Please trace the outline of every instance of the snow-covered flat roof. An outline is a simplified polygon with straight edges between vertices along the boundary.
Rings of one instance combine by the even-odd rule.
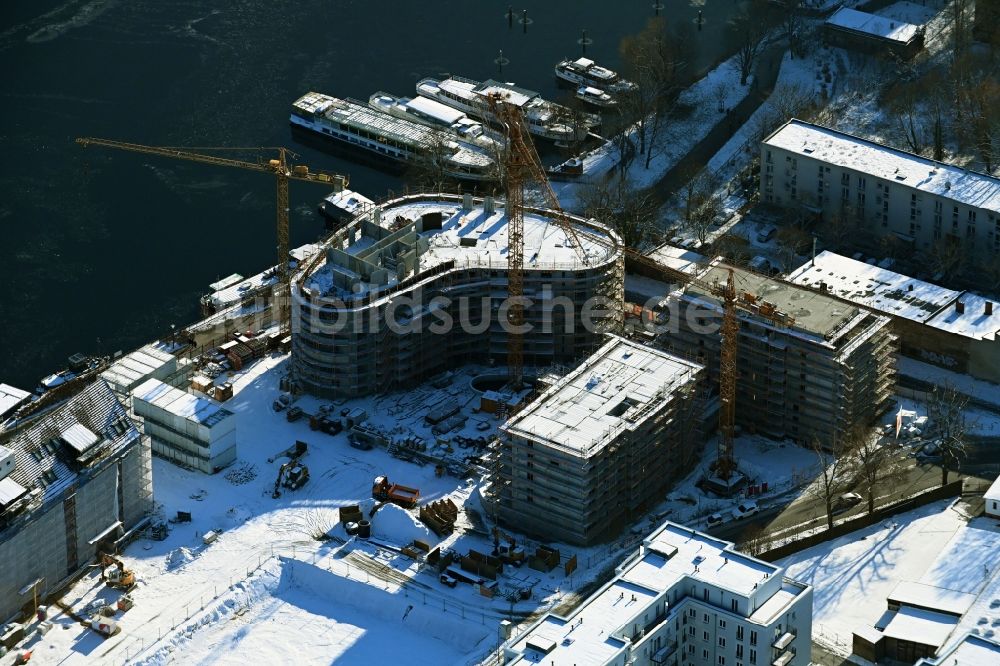
[[[909,641],[938,648],[946,641],[949,635],[958,624],[959,619],[952,615],[905,606],[895,614],[883,631],[884,636]]]
[[[452,260],[457,266],[507,269],[508,220],[503,202],[497,201],[493,212],[487,212],[482,205],[474,205],[471,210],[463,210],[461,200],[404,199],[381,208],[381,226],[392,229],[402,221],[416,221],[428,214],[441,213],[441,229],[433,229],[419,234],[419,238],[427,242],[426,249],[419,253],[417,274],[423,273]],[[524,270],[577,270],[585,267],[574,241],[551,216],[526,210],[523,217]],[[617,252],[607,245],[617,246],[619,241],[609,232],[593,226],[584,226],[581,218],[570,218],[590,267],[599,266],[615,258]],[[306,287],[328,295],[334,288],[333,267],[324,262],[306,279]],[[375,239],[361,233],[355,236],[353,242],[345,250],[348,254],[357,255],[375,243]],[[392,274],[384,287],[394,287],[399,281]],[[364,292],[355,291],[338,295],[343,298],[356,297]],[[343,274],[352,274],[347,266],[337,266],[336,270]],[[597,241],[598,234],[605,237]]]
[[[848,30],[860,32],[876,37],[906,44],[918,34],[919,26],[904,22],[849,8],[843,7],[828,18],[825,24]]]
[[[913,581],[902,581],[887,598],[887,600],[903,604],[960,616],[966,612],[975,600],[975,595],[968,593]]]
[[[706,256],[687,249],[665,244],[647,253],[648,256],[673,269],[689,274],[696,274],[709,261]]]
[[[920,661],[917,666],[923,666],[927,664],[939,664],[943,666],[995,666],[1000,663],[1000,643],[970,633],[963,636],[961,641],[948,650],[942,653],[937,659]]]
[[[123,357],[117,361],[107,370],[101,373],[101,377],[115,388],[122,387],[130,387],[132,383],[157,371],[165,366],[177,362],[174,356],[151,345],[147,345]]]
[[[884,179],[908,187],[950,199],[962,204],[1000,213],[1000,179],[915,155],[828,128],[792,118],[762,143],[810,158]]]
[[[6,384],[0,383],[0,416],[1,416],[14,409],[22,403],[30,398],[31,393]]]
[[[609,586],[590,598],[575,612],[567,620],[549,615],[536,627],[522,636],[514,646],[516,650],[523,652],[525,662],[568,664],[607,664],[627,646],[626,642],[611,635],[647,609],[656,597],[656,593],[644,588],[621,581],[613,581]]]
[[[732,544],[669,521],[644,542],[645,555],[621,575],[621,579],[655,590],[664,591],[671,587],[682,578],[686,577],[720,587],[741,595],[749,595],[769,577],[780,574],[781,568],[733,550]]]
[[[734,277],[737,293],[745,292],[754,296],[757,300],[772,303],[777,310],[794,317],[794,325],[783,330],[799,332],[810,338],[829,340],[839,335],[840,331],[849,330],[850,324],[861,312],[858,308],[821,294],[800,288],[788,281],[775,279],[735,268]],[[701,282],[725,284],[728,277],[728,266],[716,262],[699,276]],[[721,303],[721,299],[702,286],[692,284],[687,287],[687,293],[711,303]]]
[[[786,280],[798,285],[819,289],[821,284],[832,294],[861,306],[891,315],[922,323],[944,331],[976,339],[995,339],[1000,327],[1000,305],[994,305],[992,314],[986,315],[987,304],[991,299],[969,292],[960,292],[919,280],[828,251],[824,251],[791,273]],[[964,312],[958,312],[958,302],[963,304]]]
[[[186,392],[168,385],[156,379],[151,379],[138,386],[134,394],[134,400],[148,403],[175,415],[210,428],[235,415],[231,412],[222,407],[220,403],[205,397],[197,397]]]
[[[504,431],[516,436],[524,437],[586,457],[595,454],[623,432],[635,429],[671,399],[677,390],[691,382],[703,366],[617,336],[611,336],[610,340],[583,363],[551,387],[503,426]]]

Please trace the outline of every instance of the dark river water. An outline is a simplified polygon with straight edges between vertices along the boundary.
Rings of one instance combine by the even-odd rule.
[[[619,65],[618,47],[622,37],[638,32],[654,13],[653,0],[520,0],[513,30],[506,25],[508,2],[428,0],[83,0],[60,3],[43,0],[6,0],[0,10],[0,81],[0,381],[33,390],[41,376],[61,368],[70,353],[106,354],[134,348],[198,317],[197,297],[217,278],[235,272],[251,275],[274,263],[274,182],[265,175],[74,145],[76,136],[96,136],[154,145],[193,146],[290,146],[310,167],[350,174],[352,187],[374,198],[401,187],[398,178],[294,144],[287,123],[290,102],[309,89],[366,100],[376,90],[410,95],[418,78],[449,72],[477,79],[497,76],[495,60],[500,49],[509,61],[501,77],[553,97],[557,90],[551,67],[563,57],[580,54],[581,29],[587,29],[587,55],[615,68]],[[693,32],[699,8],[706,19],[689,72],[705,69],[728,52],[722,32],[734,0],[663,0],[663,15]],[[324,227],[314,207],[326,192],[310,184],[292,184],[292,246],[316,239]],[[531,21],[526,35],[518,22],[524,7]]]

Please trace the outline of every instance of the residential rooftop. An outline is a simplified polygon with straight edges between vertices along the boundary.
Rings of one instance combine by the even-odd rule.
[[[885,636],[899,640],[934,646],[936,648],[941,647],[959,623],[959,619],[953,615],[903,605],[892,617],[882,632]]]
[[[796,286],[786,281],[770,278],[734,267],[734,276],[737,295],[746,292],[758,302],[765,301],[774,305],[777,311],[794,318],[794,323],[785,329],[821,342],[834,343],[841,332],[850,330],[851,324],[863,314],[859,308],[819,293]],[[698,277],[701,283],[725,285],[730,267],[716,261]],[[717,308],[721,305],[721,299],[704,286],[693,283],[687,287],[687,293],[701,300],[709,302]]]
[[[618,637],[659,598],[676,586],[688,580],[700,581],[742,595],[750,595],[768,579],[782,574],[783,568],[735,551],[732,544],[668,521],[646,539],[637,553],[618,567],[616,577],[565,617],[548,614],[522,635],[514,639],[510,647],[523,655],[512,664],[533,663],[564,666],[608,663],[629,644]],[[750,620],[767,624],[809,587],[784,579],[781,589],[751,614]]]
[[[676,392],[692,382],[703,366],[617,336],[612,337],[584,362],[552,386],[504,425],[504,429],[512,435],[523,437],[585,457],[594,455],[611,442],[623,431],[636,429],[660,406],[666,403]]]
[[[913,278],[828,251],[824,251],[791,273],[786,280],[801,286],[826,290],[837,297],[879,312],[925,324],[943,331],[976,339],[995,339],[1000,327],[1000,307],[989,306],[993,313],[986,315],[987,303],[994,302],[981,295],[953,290]],[[958,303],[962,303],[964,312],[958,312]]]
[[[905,44],[913,39],[920,31],[920,27],[912,24],[845,7],[844,6],[826,20],[826,24],[839,28]]]
[[[502,201],[479,202],[465,210],[462,198],[433,198],[431,194],[400,198],[356,219],[345,231],[350,237],[346,247],[328,251],[328,257],[305,280],[304,289],[348,300],[395,286],[402,281],[453,263],[454,267],[508,269],[508,218]],[[580,270],[605,264],[617,258],[619,241],[613,233],[594,222],[570,215],[570,222],[583,248],[576,248],[574,239],[557,223],[552,212],[532,209],[523,213],[524,270],[528,271],[543,270]],[[408,261],[413,261],[413,271],[401,273],[400,268]],[[408,225],[415,225],[414,233],[407,234]],[[330,257],[335,255],[337,260],[331,264]],[[588,258],[585,264],[581,252]]]
[[[1000,209],[1000,179],[926,158],[831,129],[792,118],[762,143],[810,158],[891,181],[964,204],[998,213]]]

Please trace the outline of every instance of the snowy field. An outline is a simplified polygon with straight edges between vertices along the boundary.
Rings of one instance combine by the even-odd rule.
[[[957,501],[943,501],[930,504],[882,523],[806,550],[782,560],[789,576],[814,585],[814,639],[843,655],[850,654],[852,631],[863,626],[872,627],[887,610],[886,598],[901,581],[913,581],[976,595],[977,600],[963,622],[969,622],[983,633],[1000,612],[996,607],[983,615],[1000,593],[1000,571],[995,554],[1000,546],[1000,528],[995,521],[978,518],[968,521],[955,505]],[[952,639],[969,629],[960,627],[952,634]],[[986,623],[980,623],[980,617],[987,617]]]

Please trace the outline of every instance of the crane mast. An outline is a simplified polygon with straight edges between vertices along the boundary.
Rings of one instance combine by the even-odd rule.
[[[337,192],[345,188],[349,180],[343,175],[320,172],[310,172],[307,166],[291,164],[289,157],[296,155],[285,147],[267,148],[204,148],[200,150],[261,151],[269,150],[278,152],[276,158],[253,161],[233,159],[195,152],[192,148],[152,146],[90,137],[76,138],[76,143],[84,147],[93,145],[144,154],[148,154],[207,164],[237,168],[275,175],[277,209],[276,222],[278,287],[273,293],[280,327],[289,332],[291,328],[291,305],[289,255],[289,181],[293,180],[317,183],[332,186]]]

